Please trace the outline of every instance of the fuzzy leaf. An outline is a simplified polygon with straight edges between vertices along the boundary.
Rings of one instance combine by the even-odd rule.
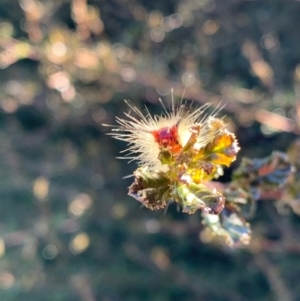
[[[129,188],[129,195],[133,197],[140,202],[146,207],[152,210],[158,210],[164,208],[167,204],[168,200],[170,197],[169,181],[164,173],[149,172],[146,168],[139,168],[134,172],[135,180]]]
[[[248,244],[250,240],[251,236],[251,230],[249,224],[234,210],[227,208],[225,208],[219,216],[207,214],[208,215],[202,214],[204,225],[209,228],[215,238],[220,241],[230,246],[230,247],[234,247]]]
[[[183,212],[191,214],[195,213],[197,210],[201,210],[202,213],[213,214],[219,214],[224,207],[225,199],[222,194],[221,194],[215,189],[210,189],[202,185],[191,184],[189,185],[183,184],[173,189],[173,194],[175,199],[183,208]]]
[[[286,184],[293,170],[293,166],[289,161],[286,154],[281,152],[274,152],[269,156],[262,159],[254,159],[244,158],[241,163],[239,167],[235,172],[233,176],[236,179],[241,180],[246,183],[254,187],[258,186],[262,189],[267,187],[278,187],[282,186]]]
[[[221,219],[223,228],[229,233],[231,238],[234,245],[239,244],[245,244],[249,243],[250,239],[251,232],[249,223],[246,222],[238,213],[227,208],[225,208],[221,214]]]

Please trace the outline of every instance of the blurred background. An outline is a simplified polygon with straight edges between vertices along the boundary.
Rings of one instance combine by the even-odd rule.
[[[134,171],[136,164],[114,159],[125,146],[122,142],[111,139],[102,123],[115,124],[115,116],[123,117],[128,108],[123,100],[130,99],[141,111],[145,105],[155,114],[161,113],[158,97],[169,103],[171,87],[176,98],[181,96],[186,86],[185,97],[200,105],[209,102],[214,106],[225,104],[222,113],[237,136],[242,148],[233,169],[243,157],[266,157],[274,150],[284,151],[299,134],[300,96],[300,1],[186,0],[105,0],[0,0],[0,6],[0,219],[0,299],[4,301],[26,300],[53,301],[193,301],[248,301],[283,301],[300,300],[299,274],[300,268],[300,218],[288,210],[279,213],[270,201],[259,202],[257,213],[251,220],[253,235],[252,243],[246,248],[234,250],[210,243],[202,233],[200,214],[187,216],[171,205],[167,213],[148,211],[126,193],[132,179],[122,179]],[[221,181],[230,181],[232,169],[227,169]]]

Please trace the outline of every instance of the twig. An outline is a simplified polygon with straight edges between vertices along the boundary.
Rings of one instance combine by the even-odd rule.
[[[254,257],[254,259],[257,265],[261,270],[266,277],[272,291],[274,295],[276,301],[292,301],[294,300],[291,292],[284,281],[284,280],[278,268],[269,260],[265,254],[261,253],[253,253]]]

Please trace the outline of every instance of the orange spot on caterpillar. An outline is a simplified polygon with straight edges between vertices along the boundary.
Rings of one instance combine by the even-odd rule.
[[[164,148],[168,150],[172,153],[174,154],[179,152],[182,148],[178,141],[178,130],[177,126],[173,126],[171,127],[165,127],[158,130],[155,130],[151,132],[155,140],[159,145],[160,149]]]

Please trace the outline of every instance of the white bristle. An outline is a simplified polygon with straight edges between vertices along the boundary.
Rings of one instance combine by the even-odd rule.
[[[172,98],[172,104],[169,111],[160,99],[159,100],[163,109],[163,114],[151,116],[147,108],[145,115],[130,102],[126,101],[132,112],[125,113],[127,120],[117,117],[116,120],[119,125],[112,129],[110,135],[116,139],[124,141],[128,143],[128,148],[121,152],[128,154],[119,158],[138,161],[139,166],[146,166],[151,170],[160,170],[165,171],[167,166],[162,165],[158,158],[159,154],[159,146],[151,132],[165,128],[170,128],[175,125],[178,127],[178,137],[180,145],[184,147],[189,140],[191,133],[190,128],[195,125],[200,125],[200,133],[195,144],[199,149],[214,139],[217,134],[217,130],[213,133],[209,127],[209,121],[218,114],[219,109],[214,110],[211,114],[205,113],[210,104],[206,104],[193,110],[190,107],[187,102],[181,100],[176,106]],[[136,114],[133,117],[132,113]]]

